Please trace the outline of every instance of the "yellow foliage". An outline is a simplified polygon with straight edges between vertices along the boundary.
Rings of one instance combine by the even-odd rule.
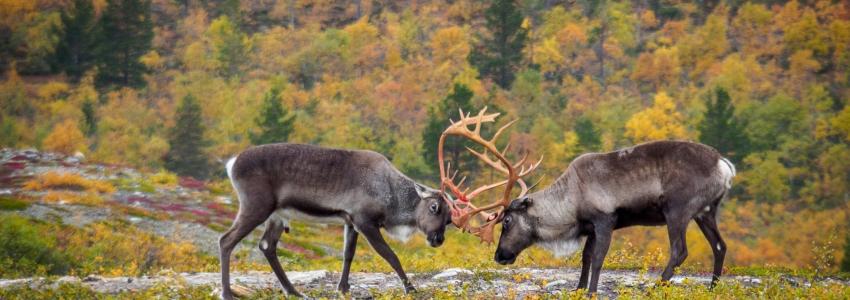
[[[170,187],[175,187],[178,183],[178,176],[175,174],[163,169],[160,170],[160,171],[153,175],[149,178],[152,183],[159,186]]]
[[[687,139],[689,135],[683,123],[683,117],[677,110],[675,105],[671,98],[663,91],[655,95],[653,106],[637,113],[626,123],[626,130],[625,135],[634,142],[637,143],[655,140],[672,139]]]
[[[446,63],[457,64],[463,64],[466,60],[471,50],[466,33],[463,28],[456,26],[450,26],[452,27],[443,28],[438,30],[431,39],[430,44],[435,61],[438,64]]]
[[[80,267],[79,275],[94,274],[104,274],[114,276],[136,276],[165,269],[169,269],[180,272],[185,271],[195,271],[206,262],[203,256],[198,255],[196,248],[189,242],[173,243],[132,227],[102,223],[95,223],[83,230],[72,231],[65,239],[64,247],[71,250],[66,252],[73,258],[83,262]]]
[[[654,28],[658,25],[658,21],[652,9],[646,9],[641,13],[639,17],[641,26],[645,28]]]
[[[77,190],[83,190],[91,192],[112,193],[116,190],[114,186],[107,182],[103,181],[86,179],[80,175],[74,173],[58,172],[47,172],[39,175],[35,178],[26,182],[23,189],[30,190],[60,189]]]
[[[50,190],[44,195],[41,200],[46,202],[57,203],[75,204],[93,206],[97,206],[103,204],[104,200],[97,192],[81,192],[59,191]]]
[[[87,142],[85,137],[75,121],[69,119],[56,125],[51,133],[47,136],[43,142],[43,147],[45,150],[58,152],[66,154],[72,154],[78,151],[83,152],[87,152]]]
[[[836,134],[838,134],[844,138],[845,140],[850,141],[850,105],[847,105],[836,116],[832,118],[830,122]]]
[[[152,50],[140,58],[140,61],[146,66],[151,69],[158,70],[163,67],[165,62],[163,58],[159,54],[156,50]]]

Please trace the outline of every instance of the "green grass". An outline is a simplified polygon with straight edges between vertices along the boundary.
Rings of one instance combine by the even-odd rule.
[[[10,211],[23,210],[29,207],[30,203],[19,199],[8,197],[0,197],[0,211]]]

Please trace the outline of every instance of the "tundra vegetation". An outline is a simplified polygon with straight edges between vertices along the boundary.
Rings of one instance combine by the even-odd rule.
[[[546,158],[528,181],[548,185],[581,153],[612,150],[654,139],[686,139],[712,144],[739,169],[728,199],[720,205],[718,222],[728,246],[724,274],[834,276],[849,271],[850,119],[850,8],[844,1],[492,1],[374,1],[302,0],[244,1],[82,0],[7,0],[0,3],[0,146],[83,154],[87,161],[113,166],[132,167],[155,176],[96,178],[82,174],[91,183],[41,172],[15,181],[0,180],[0,185],[21,188],[16,194],[0,196],[5,237],[33,236],[13,249],[0,251],[2,264],[24,263],[0,269],[5,277],[71,274],[151,274],[165,270],[217,270],[217,262],[198,249],[182,250],[171,240],[156,238],[116,239],[120,249],[158,249],[145,259],[133,254],[110,256],[94,237],[146,232],[131,224],[108,222],[75,227],[52,220],[14,216],[38,203],[73,209],[107,208],[131,216],[154,220],[189,220],[221,232],[231,225],[222,219],[183,210],[172,214],[115,204],[122,192],[165,193],[189,186],[207,210],[233,214],[236,205],[216,202],[217,197],[233,196],[218,160],[227,158],[266,136],[322,146],[367,149],[383,154],[404,173],[436,187],[439,178],[430,123],[443,127],[459,108],[474,111],[485,106],[504,114],[499,123],[518,118],[510,138],[513,153]],[[428,272],[456,266],[477,269],[499,268],[492,260],[493,246],[479,245],[476,238],[450,230],[441,249],[427,249],[424,239],[416,238],[406,245],[391,244],[410,272]],[[667,260],[667,232],[662,228],[628,228],[615,233],[605,267],[657,271]],[[316,244],[341,248],[340,233],[328,238],[307,226],[291,238],[299,251],[279,249],[287,270],[340,269],[341,262]],[[719,285],[715,292],[730,298],[745,295],[840,295],[835,287],[797,287],[778,281],[760,288]],[[685,232],[689,253],[682,272],[708,270],[712,251],[694,224]],[[458,142],[448,160],[470,172],[466,183],[483,184],[498,175],[464,151],[464,142]],[[647,291],[623,291],[623,295],[645,296],[712,297],[703,287],[674,285]],[[518,266],[578,267],[576,256],[562,261],[535,249],[517,259]],[[387,265],[369,249],[360,249],[352,269],[391,272]],[[268,270],[236,252],[235,270]],[[42,254],[25,261],[11,254],[17,248]],[[508,41],[513,52],[499,52],[498,41]],[[192,165],[174,164],[176,157],[188,157]],[[72,286],[56,292],[85,293]],[[209,294],[199,290],[183,290],[189,295]],[[4,165],[0,176],[19,166]]]

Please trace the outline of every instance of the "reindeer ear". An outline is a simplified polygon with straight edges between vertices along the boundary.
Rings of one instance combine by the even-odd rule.
[[[532,199],[527,197],[524,197],[520,199],[516,199],[512,201],[509,207],[509,209],[514,210],[524,210],[531,206],[533,203]]]
[[[430,197],[434,194],[433,193],[430,188],[421,185],[417,183],[415,183],[415,189],[419,197],[422,199]]]

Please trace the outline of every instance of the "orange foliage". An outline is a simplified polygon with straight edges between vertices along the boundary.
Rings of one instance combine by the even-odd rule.
[[[49,189],[83,190],[91,192],[112,193],[116,190],[114,186],[107,182],[87,179],[77,174],[71,173],[46,172],[31,180],[24,183],[24,189],[33,191]]]
[[[66,120],[54,126],[53,131],[44,139],[43,146],[45,150],[58,152],[66,154],[72,154],[76,152],[85,152],[87,149],[87,142],[85,137],[79,128],[77,122],[70,120]]]

